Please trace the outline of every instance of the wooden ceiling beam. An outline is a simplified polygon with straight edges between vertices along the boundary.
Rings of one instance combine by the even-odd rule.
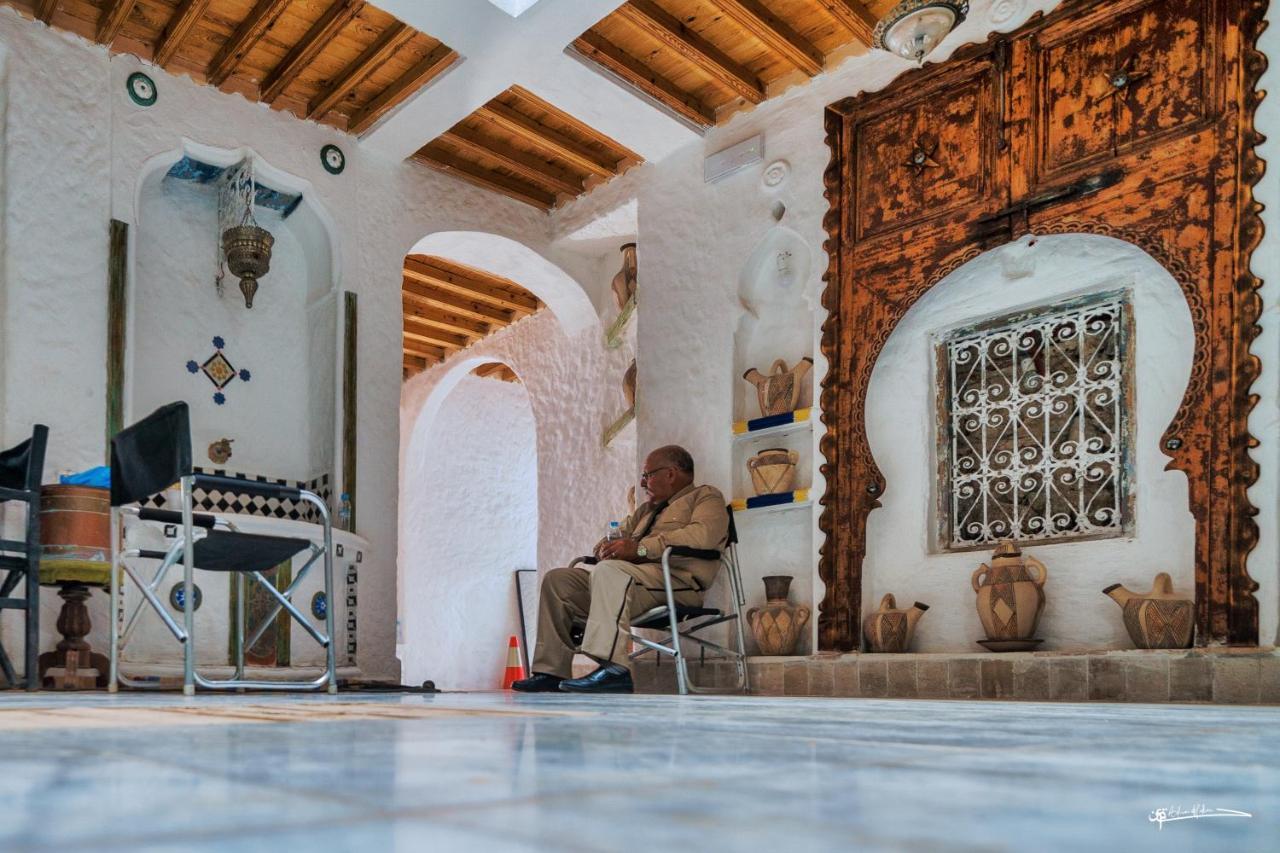
[[[715,112],[702,104],[699,100],[598,34],[589,30],[573,42],[573,47],[581,54],[602,66],[624,81],[683,117],[701,126],[715,125]]]
[[[842,26],[868,47],[872,45],[872,35],[878,21],[876,17],[869,9],[866,3],[859,0],[818,0],[819,4]]]
[[[452,343],[447,335],[435,331],[420,332],[415,328],[411,328],[406,324],[403,333],[405,346],[432,346],[443,350],[450,355],[464,348],[466,344]]]
[[[507,196],[548,211],[555,203],[555,196],[542,189],[531,186],[461,158],[445,150],[436,143],[431,143],[415,154],[414,158],[423,163],[481,187]]]
[[[211,0],[184,0],[174,13],[157,43],[152,59],[155,64],[163,68],[171,61],[184,40],[206,12]]]
[[[36,0],[33,11],[35,18],[48,25],[59,4],[59,0]]]
[[[410,314],[405,314],[403,318],[403,329],[406,334],[413,334],[420,338],[436,343],[453,347],[457,349],[465,348],[481,338],[477,336],[444,330],[433,324],[425,322]]]
[[[412,355],[427,359],[432,363],[437,363],[447,358],[450,353],[442,348],[419,342],[406,338],[401,345],[403,354]]]
[[[615,14],[670,48],[701,71],[733,91],[737,95],[755,104],[765,100],[765,88],[755,74],[725,54],[714,45],[650,0],[631,0],[617,9]],[[839,0],[825,0],[827,4]]]
[[[272,104],[299,75],[365,7],[367,0],[335,0],[326,11],[262,82],[260,96],[262,102]]]
[[[402,284],[404,297],[419,303],[438,308],[476,320],[501,326],[509,325],[515,318],[512,312],[494,307],[482,301],[466,299],[455,294],[406,278]]]
[[[244,58],[271,28],[293,0],[259,0],[249,15],[241,23],[215,56],[206,71],[206,78],[213,86],[221,86],[236,69]]]
[[[427,324],[477,340],[490,334],[496,328],[491,323],[470,318],[435,307],[424,305],[409,298],[402,298],[402,309],[405,316]]]
[[[389,59],[403,46],[416,35],[416,31],[400,22],[396,21],[381,34],[358,58],[348,65],[331,85],[312,100],[308,106],[307,118],[316,119],[326,115],[346,96],[369,77],[375,70]]]
[[[481,156],[493,159],[521,177],[553,192],[561,192],[575,196],[581,194],[585,188],[582,181],[561,169],[496,141],[484,140],[473,132],[461,126],[456,126],[440,137],[473,156]]]
[[[102,44],[109,45],[113,42],[136,5],[137,0],[111,0],[103,6],[96,32],[96,40]]]
[[[459,54],[445,45],[440,44],[393,83],[376,96],[364,107],[351,117],[347,130],[353,134],[363,133],[384,115],[408,97],[421,89],[446,70],[459,58]]]
[[[405,259],[404,273],[406,277],[442,288],[466,296],[478,298],[500,308],[512,311],[523,316],[534,313],[541,306],[537,298],[522,289],[518,291],[495,280],[485,281],[456,269],[450,269],[423,257],[410,256]]]
[[[403,366],[405,371],[411,375],[424,371],[429,365],[426,359],[421,357],[404,353],[403,356]]]
[[[794,31],[786,22],[776,16],[758,0],[712,0],[713,5],[758,40],[809,76],[815,76],[823,71],[825,59],[815,46]]]
[[[475,376],[482,378],[492,377],[503,381],[519,383],[520,381],[517,375],[506,365],[500,362],[492,362],[478,367],[472,372]]]
[[[495,100],[481,107],[477,112],[479,116],[493,122],[494,124],[536,146],[551,151],[577,168],[598,176],[608,178],[617,175],[617,164],[603,162],[596,154],[580,146],[566,136],[530,118]]]

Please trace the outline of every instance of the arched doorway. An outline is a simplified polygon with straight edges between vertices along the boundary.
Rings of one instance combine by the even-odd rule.
[[[538,525],[536,427],[525,384],[506,365],[465,360],[450,372],[454,382],[437,387],[439,398],[433,416],[420,418],[406,455],[403,518],[403,680],[410,685],[431,679],[440,690],[491,690],[500,686],[508,637],[520,633],[514,581],[515,570],[536,568]]]

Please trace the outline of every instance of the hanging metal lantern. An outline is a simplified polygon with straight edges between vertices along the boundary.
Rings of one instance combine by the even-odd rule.
[[[873,47],[891,52],[921,64],[925,56],[929,53],[966,18],[969,11],[969,0],[902,0],[880,20],[873,32]]]
[[[270,232],[258,225],[253,214],[256,192],[252,160],[247,160],[229,172],[220,199],[221,261],[230,273],[240,279],[240,289],[244,296],[246,308],[252,308],[260,277],[268,274],[274,239]],[[220,295],[223,274],[221,266],[216,281]],[[238,219],[238,224],[228,225]]]
[[[228,268],[233,275],[240,279],[240,289],[244,295],[246,308],[252,308],[254,296],[258,288],[258,279],[269,271],[270,261],[274,238],[267,230],[255,224],[243,224],[227,229],[222,236],[222,244]]]

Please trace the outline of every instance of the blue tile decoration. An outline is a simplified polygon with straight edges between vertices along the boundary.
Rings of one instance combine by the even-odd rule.
[[[144,107],[149,107],[156,103],[159,94],[153,79],[146,74],[141,72],[133,72],[126,80],[126,91],[135,104]]]
[[[192,359],[186,363],[186,368],[189,373],[203,372],[217,390],[213,396],[214,402],[220,406],[225,404],[227,399],[224,390],[228,384],[238,377],[243,383],[251,380],[250,370],[234,368],[224,352],[226,341],[220,336],[215,336],[211,339],[216,351],[200,365]]]
[[[171,607],[175,610],[180,612],[184,610],[185,594],[184,583],[180,581],[172,585],[169,595],[169,602]],[[192,587],[193,591],[193,612],[198,611],[203,603],[203,595],[202,591],[198,585],[193,583]]]
[[[172,166],[165,177],[188,181],[201,185],[213,183],[227,171],[227,167],[217,166],[199,161],[189,156],[185,156]],[[257,181],[255,197],[255,205],[279,212],[283,218],[287,218],[297,207],[304,197],[300,194],[278,191]]]
[[[312,615],[316,618],[321,620],[325,619],[327,611],[327,598],[324,591],[316,591],[312,598],[310,607]]]
[[[331,144],[327,144],[321,148],[321,162],[326,171],[333,175],[341,174],[345,168],[345,155],[338,146]]]

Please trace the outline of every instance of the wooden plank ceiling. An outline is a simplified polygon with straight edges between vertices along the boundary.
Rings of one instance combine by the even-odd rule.
[[[186,73],[199,81],[356,134],[362,133],[395,106],[427,84],[457,60],[457,53],[441,42],[402,23],[363,0],[0,0],[32,17],[110,47],[113,51],[133,54],[175,73]]]
[[[434,256],[410,255],[405,260],[402,296],[403,312],[403,375],[406,379],[466,348],[477,341],[544,307],[538,298],[511,280]],[[514,373],[504,366],[494,363],[476,368],[475,374],[517,381]]]

